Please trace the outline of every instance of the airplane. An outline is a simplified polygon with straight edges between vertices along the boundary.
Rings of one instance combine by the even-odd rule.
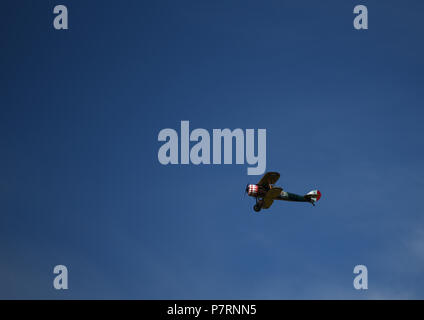
[[[264,174],[264,175],[257,184],[247,184],[245,191],[248,195],[256,198],[256,203],[253,207],[254,211],[258,212],[262,209],[267,209],[273,204],[274,200],[280,200],[302,202],[310,202],[314,207],[316,202],[321,198],[321,192],[318,190],[313,190],[309,192],[305,195],[298,195],[293,193],[285,192],[281,187],[273,186],[281,176],[278,172],[269,172]]]

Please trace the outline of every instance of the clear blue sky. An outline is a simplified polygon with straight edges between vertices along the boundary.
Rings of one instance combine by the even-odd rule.
[[[252,299],[317,298],[424,298],[423,151],[424,2],[420,1],[120,1],[7,1],[3,2],[0,15],[0,298]],[[192,128],[263,128],[267,129],[267,170],[281,172],[280,187],[301,194],[318,187],[324,195],[316,207],[301,203],[277,202],[265,215],[252,212],[253,199],[242,196],[246,183],[256,183],[259,177],[246,175],[246,165],[162,166],[157,159],[159,131],[164,128],[179,129],[180,120],[189,120]],[[353,7],[359,3],[369,6],[369,30],[356,32],[353,27]],[[69,9],[69,31],[53,30],[53,6],[64,3]],[[64,263],[69,269],[69,291],[53,290],[53,266]],[[363,293],[353,289],[353,267],[365,263],[369,273],[369,290]]]

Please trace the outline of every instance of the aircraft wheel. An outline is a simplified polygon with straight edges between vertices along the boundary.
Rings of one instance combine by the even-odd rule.
[[[262,209],[261,208],[258,204],[255,204],[253,208],[254,208],[254,211],[258,212]]]

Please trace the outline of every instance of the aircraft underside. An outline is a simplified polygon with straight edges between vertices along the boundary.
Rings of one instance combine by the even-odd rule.
[[[299,195],[292,193],[281,191],[280,195],[276,196],[278,197],[273,198],[273,200],[280,200],[298,202],[309,202],[315,205],[314,202],[309,199],[305,198],[305,196]],[[264,198],[258,197],[256,199],[256,204],[254,205],[254,209],[257,213],[258,212],[263,208],[264,204],[265,203]]]
[[[306,198],[302,195],[298,195],[296,194],[283,191],[282,191],[279,197],[275,198],[275,200],[295,201],[300,202],[309,202],[309,200],[305,199]]]

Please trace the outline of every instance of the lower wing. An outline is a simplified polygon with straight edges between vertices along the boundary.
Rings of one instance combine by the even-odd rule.
[[[263,208],[266,209],[270,207],[274,201],[274,199],[278,197],[281,193],[282,192],[282,188],[278,187],[275,187],[269,190],[264,198]]]

